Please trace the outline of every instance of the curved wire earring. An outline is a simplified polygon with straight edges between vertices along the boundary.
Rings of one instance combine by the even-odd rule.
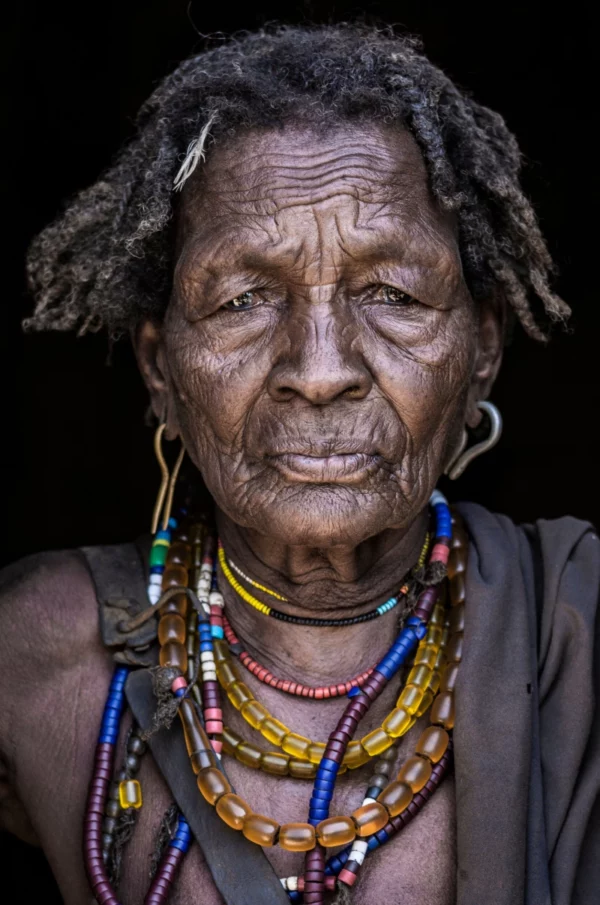
[[[502,418],[498,409],[494,404],[488,401],[481,401],[477,403],[477,407],[488,415],[490,422],[490,430],[488,438],[465,450],[468,440],[467,430],[463,430],[461,445],[454,458],[446,470],[446,474],[451,480],[455,480],[461,476],[468,466],[475,458],[491,449],[499,441],[502,431]]]
[[[161,472],[161,482],[153,513],[151,531],[153,535],[157,532],[160,517],[162,512],[162,522],[161,526],[163,530],[167,529],[170,517],[177,478],[185,453],[185,449],[182,442],[181,448],[172,473],[170,473],[162,451],[162,439],[167,422],[162,422],[158,427],[154,436],[154,450]]]

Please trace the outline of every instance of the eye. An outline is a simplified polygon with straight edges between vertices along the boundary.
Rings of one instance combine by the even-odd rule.
[[[402,290],[390,285],[384,284],[378,287],[378,294],[384,302],[390,305],[401,306],[406,306],[414,304],[418,304],[417,299]]]
[[[223,307],[230,310],[246,310],[254,307],[257,303],[254,292],[250,291],[246,291],[227,302]]]

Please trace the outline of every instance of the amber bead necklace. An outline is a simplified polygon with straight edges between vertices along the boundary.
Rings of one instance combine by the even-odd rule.
[[[357,833],[351,818],[330,818],[318,824],[316,830],[309,824],[294,824],[292,836],[303,834],[303,843],[288,840],[288,828],[279,826],[268,818],[254,814],[246,803],[232,792],[228,782],[220,771],[217,759],[212,754],[211,747],[206,736],[203,751],[211,759],[210,767],[198,769],[200,763],[198,757],[193,762],[200,790],[205,798],[216,807],[224,822],[236,829],[241,829],[247,837],[261,845],[273,845],[277,837],[280,846],[300,852],[315,846],[317,840],[325,847],[335,847],[351,841]],[[432,707],[432,725],[422,734],[416,749],[421,758],[417,764],[421,773],[413,784],[412,793],[419,791],[429,778],[426,767],[421,764],[426,751],[430,761],[435,764],[445,751],[448,742],[446,713],[439,714],[439,708]],[[387,734],[379,740],[378,754],[387,749],[416,722],[418,715],[426,710],[423,706],[424,690],[412,684],[410,701],[402,713],[402,724],[398,723],[393,736]],[[193,727],[183,723],[189,748],[194,747],[203,734],[201,723],[196,716]],[[398,812],[392,809],[381,825],[372,830],[370,822],[362,835],[370,835],[382,828],[386,822]],[[399,773],[398,782],[405,783],[413,774],[416,766],[408,761],[408,771]],[[388,801],[384,793],[394,796],[397,784],[384,790],[378,799]],[[298,748],[297,754],[307,756],[304,748],[312,743],[307,738]],[[424,636],[418,651],[425,654],[430,645]],[[443,621],[443,607],[438,605],[435,614],[437,621]],[[352,814],[355,823],[361,820],[359,809]],[[254,830],[259,823],[264,829],[260,836]],[[412,799],[411,794],[406,802],[402,799],[402,811]],[[432,671],[426,667],[424,671],[430,674],[426,679],[429,685]],[[420,667],[414,666],[412,672],[424,670]],[[383,817],[383,811],[378,807],[377,812]],[[441,687],[439,675],[436,684]],[[319,763],[324,756],[320,751]],[[420,689],[413,694],[412,689]],[[391,712],[395,715],[399,708]],[[383,730],[374,730],[379,734]]]

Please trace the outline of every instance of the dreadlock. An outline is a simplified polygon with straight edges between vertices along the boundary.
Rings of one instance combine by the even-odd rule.
[[[25,322],[26,328],[89,331],[105,327],[116,336],[142,317],[162,318],[168,303],[173,262],[174,213],[178,195],[173,184],[180,188],[208,149],[244,130],[299,123],[316,128],[334,122],[403,123],[415,137],[424,157],[433,194],[442,209],[455,212],[465,277],[475,300],[499,291],[530,336],[544,340],[548,323],[567,319],[570,309],[550,288],[553,265],[532,207],[519,186],[520,151],[501,116],[477,103],[456,87],[444,73],[423,56],[417,40],[363,25],[340,24],[325,26],[282,26],[237,36],[184,61],[153,93],[138,113],[135,136],[100,180],[79,194],[60,217],[33,241],[28,257],[28,282],[37,303],[32,317]]]

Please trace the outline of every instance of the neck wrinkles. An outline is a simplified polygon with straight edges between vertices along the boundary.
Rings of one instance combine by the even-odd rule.
[[[325,549],[283,546],[274,538],[268,538],[241,528],[221,512],[217,514],[218,530],[227,555],[249,576],[287,598],[286,604],[248,587],[253,595],[286,613],[321,618],[345,618],[366,612],[397,593],[405,576],[416,563],[425,537],[428,516],[425,508],[406,530],[389,530],[353,549],[336,547]],[[328,628],[293,625],[265,616],[240,598],[221,573],[219,584],[226,601],[227,613],[238,636],[248,650],[269,668],[285,677],[312,684],[344,680],[369,667],[383,654],[397,633],[399,609],[395,609],[373,621],[345,627]]]

